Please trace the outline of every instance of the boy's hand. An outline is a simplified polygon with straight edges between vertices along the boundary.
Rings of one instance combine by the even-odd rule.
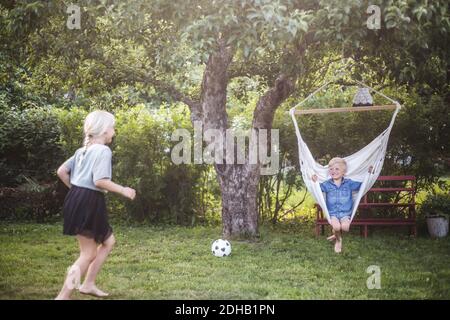
[[[133,189],[128,187],[124,187],[122,191],[122,195],[125,197],[131,199],[129,200],[133,200],[134,199],[136,195],[136,191]]]
[[[373,166],[370,166],[368,170],[369,173],[373,173]]]
[[[311,179],[315,182],[319,179],[318,178],[316,174],[314,174]]]

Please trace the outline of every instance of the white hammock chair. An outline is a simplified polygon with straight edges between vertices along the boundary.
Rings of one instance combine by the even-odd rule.
[[[328,171],[328,165],[323,166],[315,161],[308,147],[304,141],[301,135],[295,115],[300,114],[330,113],[339,112],[358,111],[381,110],[395,110],[389,125],[384,131],[365,147],[351,155],[344,157],[347,163],[347,171],[345,176],[353,180],[362,182],[359,192],[353,192],[353,206],[351,216],[351,221],[353,220],[358,206],[361,199],[373,185],[376,181],[381,171],[383,165],[390,133],[401,106],[398,102],[390,98],[361,82],[354,80],[357,84],[370,89],[393,103],[393,105],[342,108],[320,109],[311,109],[297,110],[295,109],[304,103],[321,90],[337,79],[328,82],[314,92],[294,107],[289,110],[294,124],[298,141],[299,157],[300,168],[304,182],[308,190],[313,196],[322,209],[329,223],[331,223],[324,196],[320,187],[320,183],[325,181],[330,178]],[[316,182],[312,182],[312,177],[315,173],[318,178]],[[369,173],[369,166],[373,166],[372,173]]]

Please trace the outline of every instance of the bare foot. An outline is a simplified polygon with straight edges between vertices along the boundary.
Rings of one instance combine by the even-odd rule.
[[[340,239],[336,241],[334,249],[336,253],[340,253],[342,250],[342,239]]]
[[[80,286],[79,292],[82,294],[90,295],[98,297],[105,297],[109,296],[109,294],[99,289],[95,286],[87,287],[82,286],[81,288]]]
[[[336,236],[334,235],[332,235],[326,238],[328,239],[326,240],[331,241],[335,241],[336,240]]]
[[[58,295],[54,300],[72,300],[68,297],[63,297]]]

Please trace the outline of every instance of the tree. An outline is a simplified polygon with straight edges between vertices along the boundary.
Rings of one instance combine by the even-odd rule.
[[[18,61],[41,66],[39,70],[67,89],[72,88],[92,94],[97,90],[129,84],[147,94],[163,93],[190,106],[192,121],[202,121],[204,129],[216,129],[224,134],[229,125],[227,110],[227,90],[230,82],[242,77],[257,78],[267,86],[255,105],[251,128],[257,132],[262,129],[271,129],[276,109],[295,92],[304,92],[323,75],[323,62],[325,56],[351,56],[367,69],[374,72],[373,82],[388,78],[400,84],[415,79],[423,84],[427,71],[438,76],[434,79],[433,90],[447,90],[448,60],[446,44],[450,28],[446,1],[380,1],[334,0],[325,1],[267,0],[237,0],[223,1],[197,0],[169,1],[159,0],[103,1],[79,1],[82,17],[81,30],[68,30],[65,26],[67,3],[50,4],[43,1],[26,2],[20,0],[14,5],[3,5],[1,11],[6,13],[1,23],[8,26],[11,48],[21,48],[22,58]],[[260,177],[261,164],[250,164],[247,157],[245,164],[214,164],[221,190],[223,231],[225,237],[246,234],[254,237],[258,232],[257,188]],[[370,30],[366,26],[368,4],[378,4],[381,9],[381,30]],[[199,64],[203,67],[201,84],[186,76],[186,71]],[[49,97],[54,91],[55,83],[44,83],[43,87]],[[429,54],[430,58],[426,61],[419,57]],[[39,17],[39,22],[29,18],[34,15]],[[32,58],[25,57],[31,50]],[[11,35],[22,34],[20,39]],[[445,67],[443,76],[441,67]]]

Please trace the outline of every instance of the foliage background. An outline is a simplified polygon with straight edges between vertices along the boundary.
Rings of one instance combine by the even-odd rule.
[[[210,52],[215,49],[217,34],[221,34],[236,51],[230,73],[228,88],[227,111],[230,128],[250,129],[255,104],[281,71],[298,76],[295,92],[276,112],[273,128],[280,130],[280,171],[275,175],[261,178],[258,199],[261,221],[277,222],[286,218],[310,218],[312,203],[306,195],[299,173],[295,132],[287,111],[322,83],[330,79],[342,66],[342,58],[351,56],[354,62],[349,69],[350,76],[364,81],[399,101],[403,106],[391,135],[383,174],[411,174],[417,176],[420,190],[432,190],[437,183],[442,186],[449,173],[449,69],[448,41],[450,23],[447,1],[371,1],[383,7],[382,29],[376,33],[360,25],[366,18],[367,1],[246,1],[149,1],[135,0],[128,2],[99,0],[78,2],[83,9],[82,31],[68,30],[66,26],[68,1],[0,1],[0,187],[5,188],[21,188],[27,190],[60,190],[61,186],[49,186],[56,181],[55,169],[82,144],[82,120],[88,112],[95,109],[109,110],[117,116],[118,135],[112,146],[114,154],[114,177],[119,183],[130,184],[139,191],[136,203],[121,203],[113,197],[108,200],[112,213],[124,219],[182,224],[215,223],[220,219],[220,192],[212,167],[205,165],[173,165],[170,160],[171,134],[176,127],[192,130],[188,109],[174,101],[164,83],[172,85],[192,97],[199,97],[203,72]],[[324,163],[333,156],[351,153],[366,144],[387,125],[390,113],[380,112],[321,117],[315,116],[302,117],[299,122],[314,155]],[[319,94],[307,107],[313,108],[349,105],[356,88],[349,86],[351,79],[346,77],[341,85],[336,85]],[[309,32],[314,32],[315,42],[301,59],[294,54]]]

